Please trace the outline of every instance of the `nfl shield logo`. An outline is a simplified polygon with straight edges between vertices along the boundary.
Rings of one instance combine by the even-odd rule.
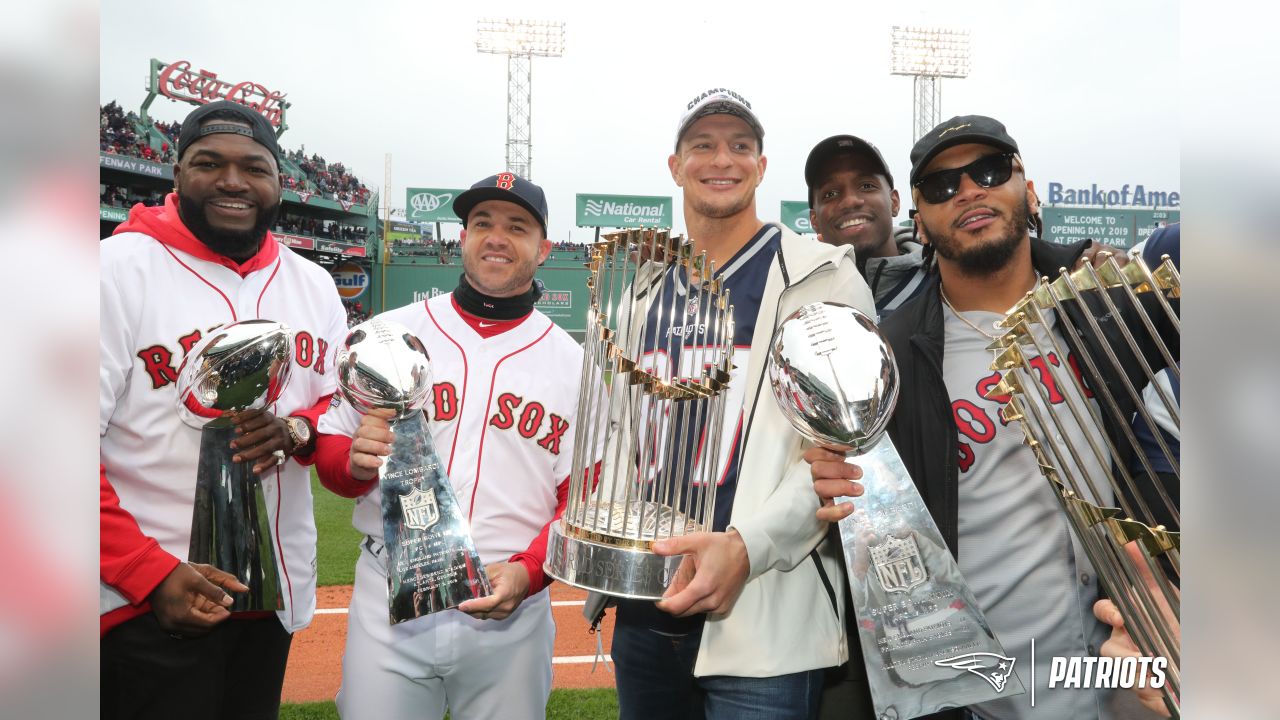
[[[405,527],[421,530],[425,530],[439,521],[439,510],[434,489],[424,491],[415,488],[412,492],[400,497]]]
[[[926,581],[928,576],[921,560],[914,534],[901,538],[890,538],[885,542],[870,549],[877,576],[885,590],[891,592],[907,592]]]
[[[687,304],[687,316],[694,316],[697,314],[699,306],[699,296],[691,291],[690,292]]]

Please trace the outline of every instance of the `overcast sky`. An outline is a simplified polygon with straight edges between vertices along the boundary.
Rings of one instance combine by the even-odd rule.
[[[101,11],[101,102],[114,100],[135,111],[144,100],[149,59],[186,60],[231,82],[252,81],[285,93],[292,104],[282,147],[307,149],[344,164],[373,189],[384,185],[384,155],[392,153],[392,206],[403,208],[406,187],[463,187],[505,168],[506,58],[475,51],[476,21],[482,18],[558,19],[567,23],[565,56],[533,60],[532,177],[548,191],[552,239],[590,240],[591,231],[573,227],[575,192],[674,196],[677,231],[683,231],[679,193],[666,169],[677,121],[687,101],[706,88],[731,87],[752,102],[765,128],[766,177],[758,193],[760,217],[777,220],[780,200],[805,200],[802,166],[811,146],[830,135],[847,131],[879,145],[903,191],[912,136],[912,79],[889,74],[892,25],[959,27],[971,31],[972,60],[969,78],[943,81],[942,117],[979,112],[1002,120],[1021,147],[1029,174],[1045,199],[1049,183],[1109,189],[1142,184],[1149,190],[1179,190],[1178,3],[1158,0],[1078,0],[1072,3],[1011,2],[739,3],[726,9],[691,9],[691,2],[582,3],[489,1],[477,3],[222,0],[217,3],[103,0]],[[150,109],[158,120],[181,119],[192,106],[159,98]],[[904,190],[903,219],[910,203]]]

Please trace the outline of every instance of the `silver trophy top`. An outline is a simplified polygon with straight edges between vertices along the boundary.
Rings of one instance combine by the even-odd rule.
[[[775,332],[770,347],[767,369],[773,392],[784,415],[810,441],[823,445],[837,444],[851,447],[854,453],[862,454],[874,447],[885,431],[898,397],[898,373],[891,349],[870,317],[851,307],[839,303],[821,302],[806,305],[788,317]]]
[[[373,318],[354,327],[348,335],[338,361],[338,384],[340,393],[359,412],[366,413],[374,409],[391,409],[397,412],[395,420],[404,419],[421,409],[432,386],[432,379],[429,356],[422,342],[403,325],[380,318]]]
[[[189,426],[201,428],[217,421],[226,413],[267,407],[278,399],[288,381],[292,365],[293,333],[285,324],[268,320],[255,319],[229,324],[213,330],[201,339],[186,355],[179,371],[176,406],[181,419]]]

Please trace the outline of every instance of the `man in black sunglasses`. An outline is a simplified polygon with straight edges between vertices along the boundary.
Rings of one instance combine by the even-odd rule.
[[[1005,423],[999,412],[1002,403],[985,396],[1001,376],[991,370],[992,352],[987,348],[1000,333],[993,325],[1044,275],[1052,277],[1083,260],[1105,261],[1108,250],[1085,251],[1090,242],[1055,246],[1031,236],[1029,221],[1035,201],[1034,187],[1025,175],[1019,147],[1000,122],[985,116],[962,116],[944,122],[919,140],[911,151],[911,190],[919,238],[935,252],[936,261],[920,294],[897,310],[881,327],[894,350],[900,373],[900,397],[888,432],[1006,653],[1017,658],[1014,669],[1025,688],[1032,689],[1031,640],[1036,640],[1036,708],[1024,696],[1002,699],[928,717],[965,718],[1148,718],[1129,693],[1098,689],[1049,689],[1046,684],[1052,657],[1095,657],[1109,632],[1091,613],[1099,592],[1095,571],[1072,532],[1017,423]],[[818,447],[804,453],[824,506],[818,517],[835,522],[853,510],[852,504],[832,505],[832,498],[859,495],[858,470],[842,462],[843,456]],[[1040,379],[1052,403],[1085,403],[1073,382],[1057,382],[1045,371]],[[1045,356],[1042,361],[1062,372],[1081,372],[1074,351],[1069,357]],[[1062,431],[1071,446],[1085,448],[1087,431],[1078,428]],[[1128,462],[1117,428],[1108,427],[1119,462]],[[1093,478],[1103,475],[1096,459],[1081,462]],[[1044,348],[1051,330],[1037,324],[1032,330]],[[1098,382],[1089,371],[1085,382],[1092,388]],[[1120,381],[1118,374],[1103,377],[1108,384]]]

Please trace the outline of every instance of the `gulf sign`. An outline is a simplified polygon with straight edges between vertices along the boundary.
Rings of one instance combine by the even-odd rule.
[[[366,291],[370,281],[368,272],[355,262],[343,262],[334,268],[331,273],[341,299],[348,300],[358,298]]]

